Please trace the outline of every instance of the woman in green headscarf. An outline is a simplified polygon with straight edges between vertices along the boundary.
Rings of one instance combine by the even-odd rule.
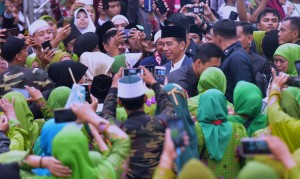
[[[256,49],[257,49],[259,55],[263,55],[264,54],[262,48],[262,42],[266,32],[264,31],[254,31],[253,34],[253,39],[256,45]]]
[[[228,113],[227,108],[226,99],[223,93],[218,90],[214,89],[210,89],[203,93],[200,97],[199,107],[198,108],[197,121],[195,125],[198,138],[200,160],[207,164],[207,165],[219,179],[221,177],[225,179],[235,178],[242,166],[242,162],[236,154],[236,150],[240,143],[240,139],[247,136],[246,131],[242,125],[235,123],[229,122],[227,119],[227,115]]]
[[[186,146],[185,150],[176,160],[178,171],[180,171],[184,164],[192,158],[198,158],[199,154],[198,153],[198,144],[197,135],[195,129],[194,121],[192,119],[188,109],[187,102],[187,95],[179,85],[175,84],[167,84],[164,88],[168,95],[169,99],[172,103],[174,107],[176,115],[181,119],[183,120],[184,127],[189,137],[189,141],[190,141],[188,146]]]
[[[279,106],[282,96],[282,89],[288,78],[289,77],[285,74],[281,74],[277,76],[273,73],[273,81],[271,85],[269,90],[268,113],[268,118],[269,124],[271,127],[271,134],[277,136],[282,140],[288,145],[290,151],[293,152],[299,148],[300,146],[300,138],[294,136],[300,136],[300,118],[294,117],[291,116],[283,111],[280,105]],[[299,110],[296,109],[298,112]]]
[[[69,96],[71,92],[71,89],[65,86],[61,86],[54,89],[50,94],[47,102],[49,106],[53,109],[60,108],[64,108],[67,102]]]
[[[297,75],[297,71],[294,63],[300,59],[300,46],[296,44],[286,43],[287,44],[280,45],[276,50],[273,56],[274,58],[274,62],[276,67],[279,72],[283,72],[293,76]]]
[[[51,91],[51,92],[48,99],[47,103],[52,110],[58,108],[64,108],[67,102],[69,96],[71,92],[71,89],[67,87],[63,86],[59,87],[58,87]],[[40,148],[41,143],[40,136],[39,136],[34,144],[33,149],[34,154],[39,155],[43,154],[42,153],[41,146]],[[46,123],[47,125],[47,122]]]
[[[219,68],[214,67],[210,67],[206,69],[201,75],[198,82],[198,89],[199,95],[196,96],[189,99],[188,102],[188,107],[192,116],[196,116],[197,114],[199,102],[199,97],[200,99],[201,94],[207,90],[212,89],[216,89],[220,90],[223,94],[225,94],[226,88],[226,78],[224,74]],[[228,105],[231,106],[233,105]]]
[[[20,123],[21,127],[22,128],[28,133],[28,137],[24,136],[23,135],[24,139],[25,146],[15,146],[17,147],[12,150],[20,150],[24,149],[25,150],[29,150],[40,133],[40,130],[44,122],[40,120],[34,120],[34,117],[29,108],[27,104],[27,102],[25,98],[21,93],[17,92],[10,92],[3,96],[3,98],[7,99],[11,103],[13,98],[14,100],[14,107],[17,119]]]
[[[121,131],[111,131],[109,137],[113,144],[113,149],[109,156],[101,161],[94,161],[93,163],[89,156],[88,141],[82,133],[77,127],[73,125],[69,125],[56,135],[53,141],[53,156],[62,162],[63,165],[68,166],[72,170],[72,174],[71,178],[75,179],[88,178],[111,178],[109,179],[119,178],[122,172],[121,166],[128,156],[130,151],[130,138],[122,138],[119,133]],[[98,162],[98,164],[95,168],[95,166]],[[63,148],[60,146],[64,146]]]
[[[251,83],[243,81],[239,81],[234,90],[234,103],[235,115],[227,117],[229,121],[238,123],[244,125],[247,131],[248,136],[252,136],[252,134],[256,131],[260,129],[262,129],[268,126],[267,115],[265,114],[261,114],[262,104],[262,99],[263,97],[261,92],[259,88],[255,85]]]

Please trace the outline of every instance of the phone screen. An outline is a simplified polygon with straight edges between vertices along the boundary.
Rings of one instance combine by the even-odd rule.
[[[45,51],[46,48],[52,49],[52,46],[49,40],[42,43],[42,47]]]
[[[271,150],[270,152],[267,142],[263,140],[258,139],[256,140],[251,140],[243,139],[241,142],[242,151],[242,155],[246,155],[244,156],[251,155],[267,155],[271,154]]]
[[[144,8],[146,12],[153,12],[153,6],[152,8],[153,0],[144,0]]]
[[[129,36],[130,29],[123,29],[124,33],[126,37],[125,36],[126,40],[130,37]]]
[[[12,91],[21,93],[26,99],[29,97],[29,93],[26,89],[20,88],[12,88]]]
[[[229,19],[233,21],[237,20],[238,16],[238,13],[233,11],[231,11],[229,17]]]
[[[300,60],[298,61],[296,61],[295,64],[298,75],[299,77],[300,75]]]
[[[136,75],[143,74],[142,71],[142,69],[137,68],[134,68],[130,69],[124,69],[123,72],[123,78],[125,76]]]
[[[171,133],[172,139],[175,145],[175,148],[179,148],[183,146],[184,146],[184,139],[183,139],[185,132],[184,125],[182,119],[176,118],[175,118],[168,119],[168,123],[167,121],[168,126],[171,130]]]
[[[144,39],[147,40],[151,40],[152,25],[153,24],[145,24],[144,28],[144,32],[146,36]]]
[[[55,122],[57,123],[68,122],[72,122],[77,120],[77,118],[75,114],[73,113],[71,109],[56,109],[58,110],[54,110]]]
[[[158,83],[163,84],[164,84],[165,79],[165,75],[166,71],[165,69],[155,69],[155,78]]]

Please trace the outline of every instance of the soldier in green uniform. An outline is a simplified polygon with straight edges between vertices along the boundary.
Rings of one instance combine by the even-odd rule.
[[[127,175],[128,178],[137,178],[141,179],[146,178],[151,178],[155,168],[159,162],[163,147],[165,128],[166,128],[165,121],[161,116],[167,116],[163,118],[174,117],[174,108],[166,93],[155,80],[150,72],[146,68],[142,67],[144,72],[143,79],[138,76],[134,75],[121,78],[122,74],[122,67],[120,70],[115,76],[109,93],[105,100],[103,111],[104,115],[115,118],[116,113],[117,102],[124,107],[128,116],[128,118],[121,126],[124,131],[131,137],[131,143],[132,149],[129,162],[129,169]],[[145,92],[145,86],[143,83],[144,79],[145,83],[150,84],[155,92],[155,95],[157,103],[157,111],[166,114],[152,117],[148,115],[144,112],[144,104],[147,99]]]
[[[27,46],[24,39],[20,39],[15,37],[9,37],[3,45],[1,51],[2,49],[2,56],[8,63],[8,67],[5,71],[0,74],[0,95],[1,97],[12,90],[12,88],[25,88],[25,86],[31,86],[41,91],[44,91],[50,89],[54,86],[53,82],[49,79],[47,72],[42,69],[32,68],[27,68],[24,66],[26,63],[26,59],[28,55]]]

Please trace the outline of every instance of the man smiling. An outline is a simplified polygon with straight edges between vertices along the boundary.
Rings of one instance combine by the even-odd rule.
[[[169,62],[164,65],[166,68],[166,74],[180,68],[181,67],[192,63],[192,60],[185,55],[186,39],[186,31],[184,28],[177,26],[166,26],[162,28],[162,33],[161,37],[164,45],[163,47],[163,51],[167,58],[167,59],[171,61]]]

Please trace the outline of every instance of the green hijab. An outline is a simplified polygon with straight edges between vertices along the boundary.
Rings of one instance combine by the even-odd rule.
[[[50,64],[58,62],[60,62],[63,57],[69,56],[71,60],[72,58],[72,57],[69,53],[65,52],[58,50],[60,51],[56,51],[54,56],[51,61]]]
[[[300,105],[300,88],[294,87],[289,86],[287,89],[287,91],[291,93],[295,98],[299,105]]]
[[[188,102],[188,106],[192,116],[196,116],[199,103],[199,99],[202,93],[210,89],[217,89],[221,91],[221,92],[225,94],[227,84],[225,75],[224,74],[219,68],[214,67],[210,67],[205,70],[204,70],[199,79],[198,84],[198,89],[199,95],[196,96],[189,99]]]
[[[186,165],[185,164],[182,170],[178,176],[178,179],[197,179],[201,178],[206,179],[214,179],[216,178],[210,169],[206,167],[203,163],[198,160],[194,159],[192,159],[188,161]]]
[[[243,124],[248,120],[239,115],[247,115],[252,122],[251,123],[247,129],[246,128],[248,136],[250,136],[256,131],[263,128],[267,127],[268,123],[266,114],[261,114],[262,104],[262,99],[263,97],[261,92],[259,88],[255,85],[251,83],[243,81],[239,81],[241,82],[238,82],[234,90],[234,101],[235,113],[238,115],[230,116],[227,118],[232,122],[236,122],[242,124]]]
[[[127,64],[126,66],[126,58],[124,54],[120,55],[114,57],[114,61],[111,68],[112,68],[112,73],[117,73],[121,67],[122,67],[126,68]]]
[[[30,144],[34,144],[33,143],[39,135],[41,126],[36,122],[35,123],[34,117],[28,106],[27,102],[25,98],[21,93],[17,92],[10,92],[5,95],[2,97],[8,99],[11,103],[13,97],[14,99],[14,107],[17,119],[18,120],[20,121],[21,126],[24,130],[28,132],[29,136]]]
[[[44,15],[39,18],[41,20],[47,21],[46,22],[50,20],[53,21],[54,24],[57,24],[56,20],[51,16],[47,15]]]
[[[289,115],[294,118],[296,118],[300,119],[300,103],[297,102],[295,97],[290,91],[286,90],[284,91],[282,91],[281,94],[280,105],[283,111]]]
[[[247,163],[239,173],[238,178],[241,179],[280,179],[279,175],[276,172],[273,168],[263,163],[256,161],[251,161]]]
[[[287,74],[295,76],[296,74],[297,76],[297,71],[295,66],[295,62],[299,60],[300,58],[300,46],[296,44],[289,43],[285,43],[287,44],[280,45],[276,50],[273,56],[273,57],[276,55],[282,56],[284,58],[288,61],[288,68],[286,72]]]
[[[181,119],[183,120],[184,127],[189,137],[189,145],[186,147],[184,152],[178,157],[177,156],[176,163],[179,171],[180,171],[184,164],[192,158],[198,158],[199,153],[198,150],[198,140],[196,132],[195,127],[194,121],[192,119],[188,109],[187,102],[187,95],[179,85],[168,83],[164,88],[168,95],[169,99],[172,103],[174,107],[176,115]]]
[[[72,171],[72,176],[69,178],[76,179],[89,178],[93,179],[100,178],[116,178],[115,172],[101,171],[100,167],[94,167],[96,162],[92,162],[91,157],[90,159],[89,153],[88,142],[86,138],[82,133],[76,126],[71,124],[65,127],[57,134],[53,140],[52,148],[53,156],[62,162],[62,164],[69,167]],[[112,166],[108,169],[114,170]],[[109,174],[111,176],[108,176],[108,172]]]
[[[63,86],[62,86],[54,89],[50,94],[47,102],[52,109],[60,108],[64,108],[69,96],[71,92],[71,89],[67,87]]]
[[[230,141],[232,133],[232,124],[227,121],[228,110],[227,109],[226,99],[223,93],[216,89],[210,89],[205,92],[201,95],[198,109],[197,119],[202,129],[203,135],[205,140],[205,144],[210,157],[214,159],[218,162],[221,160]],[[216,121],[219,120],[223,123],[217,125],[211,123]]]
[[[254,31],[253,34],[253,39],[256,45],[256,49],[257,49],[259,55],[263,55],[264,54],[262,48],[262,42],[265,35],[265,31]]]
[[[32,68],[32,66],[33,62],[37,61],[39,63],[36,58],[37,57],[29,56],[26,58],[26,67],[28,68]]]

